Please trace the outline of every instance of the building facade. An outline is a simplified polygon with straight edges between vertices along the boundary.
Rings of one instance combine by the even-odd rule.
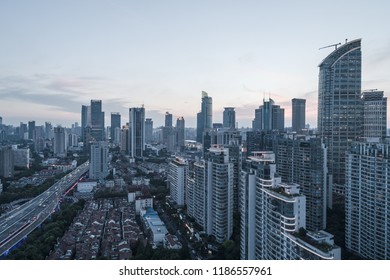
[[[386,260],[390,259],[390,151],[390,145],[379,143],[359,143],[355,142],[348,151],[346,165],[346,177],[345,212],[346,225],[345,234],[346,248],[358,255],[366,259],[376,259]]]

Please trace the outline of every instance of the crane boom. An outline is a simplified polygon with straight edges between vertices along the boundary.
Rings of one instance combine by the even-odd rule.
[[[330,47],[334,46],[336,50],[337,48],[337,46],[342,44],[340,43],[336,43],[338,44],[333,44],[319,48],[319,50]]]

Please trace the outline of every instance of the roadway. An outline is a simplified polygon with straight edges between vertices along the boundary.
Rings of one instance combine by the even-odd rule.
[[[22,205],[4,214],[0,218],[0,256],[8,252],[11,248],[17,244],[30,233],[47,219],[55,210],[65,193],[76,185],[78,181],[89,169],[89,161],[81,165],[55,183],[46,191]]]

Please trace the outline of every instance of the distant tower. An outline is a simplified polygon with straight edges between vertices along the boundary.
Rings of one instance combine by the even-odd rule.
[[[340,194],[344,194],[345,176],[345,155],[349,144],[363,136],[363,107],[361,97],[361,39],[348,42],[336,49],[325,58],[319,65],[318,116],[317,121],[318,133],[323,139],[325,145],[328,149],[328,168],[329,172],[333,177],[333,192]]]
[[[365,138],[378,138],[382,140],[386,138],[387,131],[387,97],[384,97],[384,91],[371,90],[373,91],[365,91],[362,93],[363,107],[363,133]]]
[[[35,132],[35,121],[29,121],[28,124],[28,138],[31,140],[33,140],[35,135],[34,136]]]
[[[104,136],[105,127],[104,124],[104,112],[102,112],[102,101],[100,100],[91,100],[91,107],[90,105],[91,111],[91,119],[92,137],[97,141],[103,141],[105,137]]]
[[[145,142],[149,144],[152,143],[153,139],[153,120],[150,118],[146,118],[145,121]]]
[[[66,133],[64,128],[59,126],[54,128],[54,143],[53,141],[54,155],[57,156],[65,156],[66,154],[66,149],[67,149],[65,141],[66,137]]]
[[[263,100],[263,105],[259,106],[259,108],[255,110],[255,118],[253,121],[253,130],[258,130],[271,131],[273,130],[284,131],[284,108],[282,108],[278,105],[275,105],[275,101],[270,98],[268,101]]]
[[[201,110],[202,111],[197,114],[197,142],[198,142],[202,143],[203,133],[208,130],[212,129],[212,98],[208,96],[207,92],[202,91],[202,97]]]
[[[117,113],[113,112],[112,114],[111,112],[111,126],[110,131],[111,135],[111,142],[118,143],[119,141],[120,140],[115,138],[116,133],[115,132],[116,130],[121,128],[121,117],[120,113],[116,112]]]
[[[90,161],[89,172],[89,178],[91,179],[102,180],[109,175],[108,168],[109,159],[108,154],[108,144],[104,142],[100,141],[102,142],[96,142],[92,144],[91,145]]]
[[[298,132],[302,131],[305,127],[305,115],[306,101],[307,100],[303,99],[294,98],[293,100],[292,98],[292,131]]]
[[[130,108],[129,111],[129,152],[131,157],[143,157],[143,152],[145,149],[145,110],[142,106],[141,108]]]
[[[224,108],[223,117],[223,127],[226,128],[233,129],[235,128],[236,120],[235,108],[233,107],[226,107]]]
[[[14,176],[14,154],[11,148],[12,147],[0,147],[0,176],[2,176],[6,178],[9,178]]]
[[[84,142],[86,141],[86,137],[85,132],[86,127],[90,127],[91,126],[90,121],[90,106],[82,105],[81,114],[81,131],[82,141]]]
[[[184,117],[179,117],[178,119],[177,117],[176,126],[177,140],[176,142],[179,149],[179,150],[183,150],[185,146],[185,122]]]

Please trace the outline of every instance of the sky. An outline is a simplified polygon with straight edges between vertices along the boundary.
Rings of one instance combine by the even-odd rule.
[[[110,112],[121,112],[123,125],[128,119],[128,108],[145,106],[146,117],[152,118],[156,127],[164,124],[164,114],[168,111],[175,117],[184,116],[187,127],[196,127],[196,115],[200,110],[201,92],[206,91],[213,99],[213,122],[222,122],[223,107],[235,107],[238,127],[250,127],[255,111],[265,98],[271,98],[285,109],[285,125],[291,126],[291,98],[306,98],[306,122],[316,128],[318,92],[318,65],[335,48],[318,48],[347,40],[362,39],[362,89],[382,89],[388,97],[390,90],[390,2],[386,0],[356,1],[348,0],[306,1],[218,0],[198,1],[176,0],[82,0],[0,0],[0,114],[4,124],[18,125],[35,119],[38,126],[46,121],[67,126],[75,122],[81,123],[81,105],[88,105],[91,99],[101,99],[106,116],[105,123],[110,125]]]

